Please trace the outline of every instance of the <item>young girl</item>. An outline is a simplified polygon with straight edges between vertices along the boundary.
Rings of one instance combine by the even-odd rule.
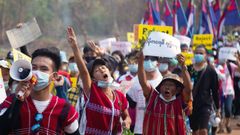
[[[129,129],[130,128],[131,120],[127,110],[127,101],[124,95],[120,92],[114,89],[113,88],[113,79],[111,75],[111,68],[107,62],[102,59],[96,59],[88,64],[89,72],[82,58],[80,49],[77,47],[77,43],[76,36],[72,28],[68,27],[68,41],[72,48],[79,70],[80,76],[82,80],[83,85],[83,89],[85,96],[88,101],[86,105],[86,126],[85,135],[103,135],[120,134],[122,126]],[[121,126],[120,120],[120,116],[123,121]],[[79,123],[82,124],[84,123]]]
[[[146,80],[146,76],[144,71],[143,64],[144,57],[141,53],[138,63],[139,67],[138,71],[139,81],[143,89],[144,96],[148,102],[144,118],[143,127],[143,134],[148,135],[152,134],[163,135],[186,135],[186,128],[184,120],[184,116],[189,113],[187,104],[190,99],[191,95],[191,89],[192,87],[190,81],[190,77],[185,65],[184,66],[185,59],[182,55],[178,55],[178,60],[181,65],[182,69],[182,75],[184,82],[177,74],[169,74],[165,76],[160,84],[154,90],[151,86]]]

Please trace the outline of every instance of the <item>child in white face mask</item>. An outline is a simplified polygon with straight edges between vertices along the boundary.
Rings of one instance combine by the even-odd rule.
[[[87,115],[85,116],[86,120],[80,124],[85,124],[85,127],[81,126],[80,130],[84,135],[93,134],[114,134],[121,133],[121,128],[129,128],[131,121],[127,109],[127,101],[123,94],[117,90],[111,89],[114,84],[113,79],[111,75],[111,67],[107,61],[103,59],[97,59],[88,63],[88,70],[83,59],[82,58],[82,54],[79,48],[78,48],[76,36],[73,29],[69,27],[68,30],[68,39],[69,43],[72,48],[79,71],[80,77],[83,83],[83,90],[85,94],[85,98],[87,102],[85,111]],[[92,40],[87,43],[91,46],[96,46]],[[120,121],[121,117],[123,121],[121,125]]]

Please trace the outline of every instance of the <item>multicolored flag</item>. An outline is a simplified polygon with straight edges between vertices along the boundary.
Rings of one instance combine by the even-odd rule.
[[[215,0],[215,3],[213,4],[213,8],[217,22],[218,22],[221,16],[220,2],[220,0]]]
[[[213,0],[202,0],[202,6],[201,10],[202,9],[201,13],[200,22],[199,34],[210,34],[208,33],[215,35],[215,37],[217,33],[216,32],[216,25],[217,21],[213,10],[212,2],[211,1]]]
[[[164,0],[164,22],[166,26],[173,26],[173,15],[168,3],[168,0]]]
[[[195,15],[194,17],[195,9],[194,5],[193,0],[189,0],[187,10],[186,8],[186,12],[185,15],[186,13],[187,22],[187,26],[184,30],[182,34],[183,35],[185,35],[191,38],[194,32],[194,23]]]
[[[181,0],[174,0],[173,3],[173,9],[174,13],[173,11],[174,21],[174,29],[176,30],[174,30],[177,34],[180,30],[180,33],[184,27],[187,27],[187,20],[182,4]]]
[[[142,20],[142,24],[156,25],[160,25],[161,23],[160,15],[159,4],[159,0],[156,0],[153,4],[153,0],[147,0],[146,3],[147,7],[145,12],[144,17]]]
[[[238,25],[239,27],[240,23],[240,14],[238,10],[237,3],[235,0],[230,0],[226,5],[223,13],[219,21],[218,26],[218,37],[221,37],[222,35],[222,30],[224,25],[233,25],[237,26]]]

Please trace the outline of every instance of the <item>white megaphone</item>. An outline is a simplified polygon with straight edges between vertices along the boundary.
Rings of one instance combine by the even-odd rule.
[[[32,65],[29,61],[21,59],[16,61],[15,61],[12,65],[10,69],[10,75],[13,80],[20,81],[29,81],[33,84],[37,83],[36,82],[36,78],[37,77],[33,76],[32,71]],[[17,96],[20,97],[21,97],[25,94],[21,91],[20,90],[18,94],[17,92]]]

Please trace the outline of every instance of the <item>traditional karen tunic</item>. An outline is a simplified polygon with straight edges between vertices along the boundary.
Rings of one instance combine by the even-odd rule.
[[[87,123],[85,135],[110,135],[118,133],[122,132],[121,131],[121,125],[120,120],[121,112],[127,109],[127,101],[125,97],[121,92],[117,91],[118,90],[113,91],[114,95],[114,101],[111,101],[95,83],[93,83],[91,89],[90,97],[86,107]]]
[[[186,135],[186,129],[184,120],[185,112],[188,113],[187,110],[189,109],[184,110],[184,108],[188,108],[183,104],[183,99],[180,95],[168,102],[164,101],[163,98],[160,98],[160,94],[155,90],[152,90],[147,107],[144,118],[143,127],[143,134],[146,135]]]
[[[40,128],[38,134],[51,135],[56,135],[56,134],[60,135],[64,135],[64,128],[69,125],[73,122],[78,119],[78,114],[72,106],[63,99],[61,99],[56,96],[52,96],[52,97],[49,104],[46,109],[42,112],[43,118],[40,123]],[[9,133],[12,134],[25,135],[32,134],[36,134],[31,132],[31,127],[38,122],[35,121],[35,115],[38,113],[36,108],[30,95],[26,100],[23,101],[20,107],[20,114],[19,121],[17,129],[13,129],[15,130]],[[11,95],[1,104],[0,109],[5,108],[9,108],[12,103],[13,99],[15,95]]]

